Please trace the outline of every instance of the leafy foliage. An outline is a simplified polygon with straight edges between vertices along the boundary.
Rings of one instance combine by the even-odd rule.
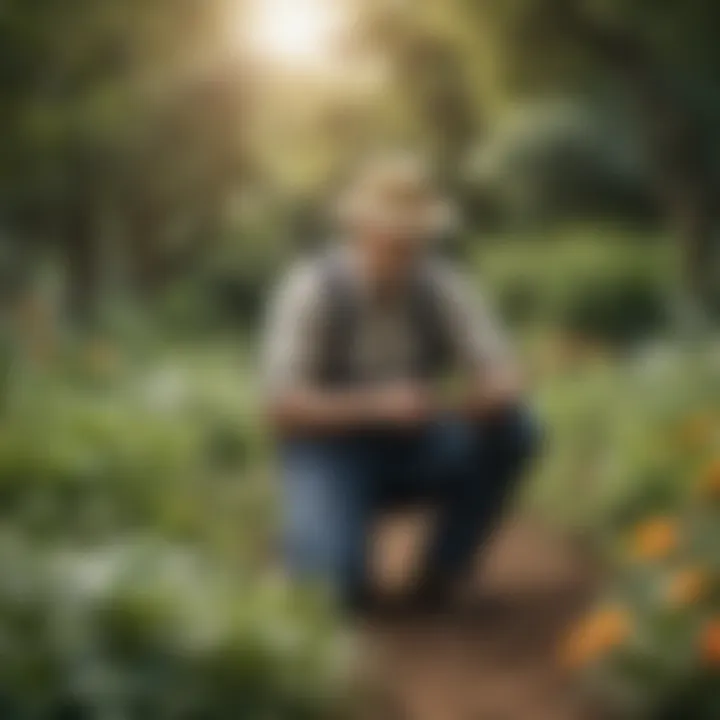
[[[51,360],[44,356],[13,363],[1,419],[0,478],[3,529],[0,535],[0,556],[5,570],[0,586],[0,633],[4,661],[0,676],[0,707],[5,718],[99,717],[114,712],[129,718],[253,718],[264,715],[290,719],[336,717],[347,688],[350,654],[329,600],[321,588],[290,588],[271,566],[273,504],[262,470],[263,440],[254,418],[252,394],[234,387],[242,359],[236,351],[186,352],[185,357],[153,355],[152,362],[122,352],[106,339],[56,348]]]
[[[560,649],[560,658],[571,670],[587,673],[590,688],[625,717],[690,717],[706,720],[715,717],[720,699],[720,658],[717,629],[720,615],[719,517],[720,459],[720,371],[716,347],[686,354],[672,349],[657,350],[627,367],[602,365],[581,378],[560,382],[566,392],[548,394],[548,412],[555,430],[554,448],[538,482],[536,500],[591,537],[610,572],[597,608],[575,626]]]
[[[497,302],[504,317],[522,325],[542,325],[563,330],[579,337],[620,345],[659,334],[670,324],[673,315],[672,280],[672,256],[667,245],[608,229],[604,231],[575,228],[549,236],[541,233],[520,242],[485,240],[477,250],[475,264]]]

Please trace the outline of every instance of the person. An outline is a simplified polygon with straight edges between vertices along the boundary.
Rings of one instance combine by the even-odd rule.
[[[368,542],[376,515],[385,508],[418,501],[430,504],[438,512],[418,577],[407,597],[409,606],[434,610],[446,605],[473,562],[477,549],[489,536],[536,445],[536,432],[524,403],[520,373],[506,338],[476,290],[437,250],[433,240],[447,232],[454,215],[451,205],[437,193],[428,166],[413,154],[395,153],[365,162],[339,199],[337,217],[342,234],[325,250],[297,263],[282,281],[270,303],[263,360],[267,380],[269,417],[277,435],[281,481],[284,558],[292,577],[325,580],[338,590],[347,609],[367,609],[375,595],[368,577]]]

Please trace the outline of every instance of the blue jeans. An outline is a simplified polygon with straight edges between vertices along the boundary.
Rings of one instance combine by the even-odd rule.
[[[389,507],[418,502],[430,503],[439,513],[422,569],[424,582],[441,583],[452,582],[467,571],[478,547],[486,540],[514,488],[521,471],[536,449],[537,433],[528,413],[514,408],[475,424],[448,417],[418,431],[370,431],[332,437],[295,439],[284,442],[281,448],[285,561],[293,577],[330,582],[347,602],[363,593],[366,585],[366,562],[370,527],[377,513]]]

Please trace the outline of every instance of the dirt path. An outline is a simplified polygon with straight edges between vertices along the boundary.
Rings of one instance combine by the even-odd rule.
[[[483,574],[478,571],[473,594],[479,599],[473,606],[448,618],[420,624],[398,622],[372,625],[367,632],[376,676],[382,679],[384,705],[395,708],[390,712],[374,711],[372,720],[396,719],[411,720],[595,720],[596,716],[555,662],[557,643],[573,620],[585,609],[593,594],[593,582],[587,565],[571,546],[529,520],[511,520],[489,547]],[[381,534],[383,564],[378,568],[384,585],[400,583],[411,565],[423,521],[409,519],[395,522]]]

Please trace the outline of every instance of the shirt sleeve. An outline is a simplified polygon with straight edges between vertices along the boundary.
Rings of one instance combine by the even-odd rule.
[[[265,393],[272,397],[292,388],[309,384],[314,376],[317,363],[318,335],[320,326],[321,296],[317,274],[310,264],[294,268],[277,286],[268,304],[262,340],[261,362]]]
[[[472,372],[487,372],[496,368],[505,367],[514,360],[508,341],[493,311],[481,291],[467,278],[451,268],[445,266],[438,268],[436,275],[443,312],[446,320],[455,364],[462,370]]]

